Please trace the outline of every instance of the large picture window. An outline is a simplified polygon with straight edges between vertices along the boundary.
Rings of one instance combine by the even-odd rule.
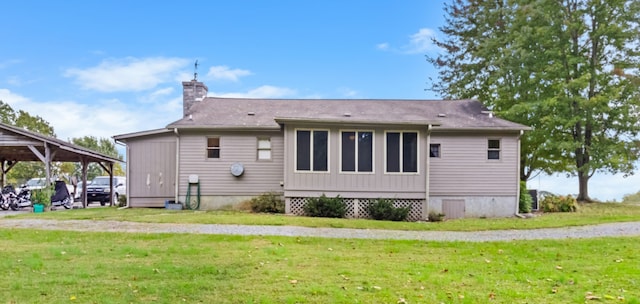
[[[357,131],[344,131],[341,135],[341,170],[344,172],[373,172],[373,132],[365,131],[355,132]]]
[[[418,164],[418,132],[386,132],[386,172],[392,172],[413,173],[417,172]]]
[[[328,131],[324,130],[296,130],[296,171],[309,171],[328,172]]]

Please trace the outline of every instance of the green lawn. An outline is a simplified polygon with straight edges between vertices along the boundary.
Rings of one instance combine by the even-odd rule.
[[[640,304],[640,257],[640,237],[474,243],[336,239],[287,237],[75,232],[20,229],[0,229],[2,254],[0,261],[0,299],[5,303],[404,303],[561,303],[579,303],[592,302]],[[211,223],[262,225],[295,225],[313,227],[342,227],[371,229],[436,230],[470,230],[539,228],[640,220],[640,207],[635,205],[611,204],[582,205],[578,213],[546,214],[530,219],[467,219],[446,221],[441,223],[418,223],[339,219],[326,219],[229,211],[173,211],[161,209],[135,209],[97,208],[16,215],[9,218],[88,219],[146,222]]]
[[[480,243],[397,241],[244,236],[71,232],[19,229],[0,229],[2,254],[0,261],[0,297],[3,303],[404,303],[521,303],[640,303],[640,257],[640,237],[571,240],[525,241]],[[600,301],[590,301],[592,296]]]
[[[140,208],[119,210],[115,208],[96,208],[17,215],[12,217],[20,218],[73,219],[89,219],[146,222],[181,223],[226,224],[263,225],[288,225],[312,227],[356,228],[361,229],[427,230],[470,231],[508,229],[527,229],[586,225],[613,222],[640,221],[640,205],[613,203],[594,203],[581,205],[578,212],[572,213],[547,213],[528,219],[511,218],[495,219],[470,219],[450,220],[443,222],[400,222],[378,221],[359,219],[339,219],[317,218],[276,214],[258,214],[236,211],[182,211],[159,209],[144,209]]]

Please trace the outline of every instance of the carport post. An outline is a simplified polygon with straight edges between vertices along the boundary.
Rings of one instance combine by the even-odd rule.
[[[83,183],[81,191],[81,196],[82,204],[83,208],[87,208],[87,190],[86,192],[87,186],[87,181],[88,163],[87,159],[83,156],[81,160],[82,172],[82,181]]]

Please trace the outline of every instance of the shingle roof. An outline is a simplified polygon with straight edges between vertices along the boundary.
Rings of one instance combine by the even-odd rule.
[[[410,124],[433,125],[440,129],[484,129],[507,130],[526,130],[528,127],[489,115],[487,110],[478,100],[400,100],[358,99],[260,99],[207,97],[192,106],[191,115],[169,124],[166,128],[180,128],[232,129],[237,128],[274,129],[279,128],[278,121],[308,121],[367,124]]]

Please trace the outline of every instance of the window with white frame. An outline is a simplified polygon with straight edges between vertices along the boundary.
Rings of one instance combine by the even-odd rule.
[[[220,138],[218,137],[210,137],[208,138],[207,139],[207,149],[206,147],[207,154],[207,158],[220,158]]]
[[[270,160],[271,158],[271,143],[270,138],[258,138],[257,145],[257,159],[260,160]]]
[[[341,134],[341,171],[346,172],[373,172],[373,132],[367,131],[343,131]]]
[[[418,170],[418,132],[386,132],[386,172],[395,173],[395,172],[402,173],[416,173]]]
[[[328,143],[329,135],[327,130],[296,130],[296,171],[307,171],[328,172]]]
[[[499,160],[500,158],[501,145],[501,141],[498,139],[489,139],[488,142],[488,159],[491,160]]]

